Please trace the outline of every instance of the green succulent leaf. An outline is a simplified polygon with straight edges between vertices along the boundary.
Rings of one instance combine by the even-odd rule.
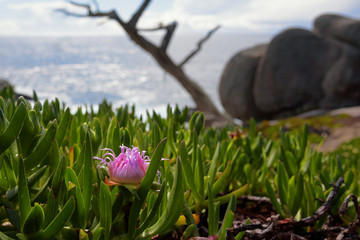
[[[216,180],[214,184],[213,183],[212,192],[213,196],[216,196],[223,187],[226,186],[229,181],[229,177],[231,172],[232,166],[231,162],[229,161],[224,171],[224,172],[221,173],[220,177]]]
[[[285,214],[279,203],[277,199],[274,191],[268,179],[266,179],[265,182],[266,189],[268,196],[269,197],[272,204],[275,210],[283,217],[285,217]]]
[[[85,219],[87,219],[90,209],[91,197],[92,193],[92,189],[93,159],[92,160],[93,155],[92,148],[90,131],[89,128],[86,133],[86,137],[84,153],[84,166],[83,171],[84,169],[83,176],[83,195],[85,211]]]
[[[289,179],[288,179],[286,171],[284,166],[282,162],[279,162],[277,172],[278,170],[277,183],[278,193],[280,200],[283,205],[286,204],[287,204],[287,200],[288,184]]]
[[[24,165],[22,159],[20,159],[19,164],[19,178],[18,185],[19,193],[18,198],[20,215],[22,230],[26,219],[28,215],[31,210],[30,196],[25,174]]]
[[[226,232],[227,228],[231,228],[233,225],[234,215],[236,207],[236,200],[234,195],[232,195],[231,199],[228,204],[223,221],[223,222],[219,230],[218,234],[220,237],[220,239],[225,239],[226,237]]]
[[[136,231],[137,219],[141,208],[145,200],[149,190],[153,182],[158,170],[160,163],[165,147],[168,138],[164,138],[158,145],[153,154],[145,176],[143,179],[137,192],[138,196],[133,203],[130,210],[130,215],[128,224],[129,228],[127,235],[129,239],[134,239]]]
[[[195,184],[194,178],[194,174],[192,169],[191,164],[188,158],[188,152],[186,148],[186,145],[184,141],[183,140],[180,144],[180,148],[179,150],[182,163],[183,171],[185,176],[185,180],[192,194],[197,201],[201,201],[202,197],[201,196],[198,192],[197,188]]]
[[[112,211],[111,204],[111,194],[108,187],[106,186],[104,182],[101,182],[100,185],[100,225],[105,231],[105,239],[108,239],[111,229],[112,218],[112,214],[111,209]]]
[[[209,194],[208,199],[208,235],[211,236],[216,234],[218,230],[218,225],[219,213],[217,210],[219,207],[219,202],[214,202],[214,198],[212,194],[212,189],[210,183],[208,183],[208,190]]]
[[[9,124],[9,123],[8,119],[7,119],[4,111],[2,107],[1,106],[0,104],[0,134],[4,133],[3,132]],[[1,99],[3,103],[3,98],[0,97],[0,101]]]
[[[24,159],[24,165],[28,173],[32,168],[33,168],[39,164],[49,151],[53,142],[55,139],[56,129],[57,131],[56,121],[50,123],[50,125],[45,134],[38,144],[34,150],[29,156]]]
[[[54,237],[59,233],[66,223],[70,218],[75,208],[75,201],[73,197],[71,197],[66,203],[63,208],[59,213],[47,227],[37,235],[37,239],[40,240],[45,240],[50,239]]]
[[[204,163],[202,155],[202,153],[199,147],[196,150],[196,157],[195,172],[194,170],[195,176],[195,184],[197,188],[199,194],[202,196],[204,195]]]
[[[219,235],[221,235],[220,236],[219,240],[225,240],[226,238],[227,233],[227,229],[232,227],[233,225],[234,216],[234,212],[230,210],[228,210],[225,214],[225,215],[222,226],[221,225],[220,231],[221,231]]]
[[[136,235],[140,235],[153,221],[155,218],[161,204],[163,196],[165,192],[166,181],[164,181],[161,186],[160,191],[156,200],[154,204],[151,209],[151,211],[147,217],[137,230],[136,233]]]
[[[71,115],[70,110],[68,107],[65,111],[64,115],[63,115],[59,124],[58,130],[57,130],[55,138],[56,138],[57,143],[61,146],[64,138],[66,134],[71,120]]]
[[[300,208],[303,200],[304,194],[304,182],[303,175],[300,173],[299,173],[296,179],[296,186],[295,193],[291,210],[292,215],[295,216],[296,214]]]
[[[0,240],[16,240],[8,236],[2,232],[0,230]]]
[[[175,174],[172,188],[171,189],[168,201],[168,205],[167,205],[165,210],[159,219],[155,224],[150,227],[146,229],[142,235],[142,237],[146,238],[157,234],[162,233],[170,228],[175,224],[179,217],[181,213],[183,208],[184,198],[183,188],[182,187],[183,183],[182,170],[180,158],[177,158],[176,165]]]
[[[194,232],[196,228],[196,225],[195,224],[191,224],[189,225],[188,225],[183,233],[182,238],[185,239],[189,239],[190,237]]]
[[[26,236],[33,237],[40,231],[44,220],[44,213],[42,208],[37,202],[34,207],[31,210],[25,220],[23,228],[23,232]]]
[[[93,233],[93,238],[91,239],[96,240],[101,240],[105,239],[105,232],[106,232],[104,228],[100,227]]]
[[[24,122],[27,115],[27,109],[24,103],[20,103],[17,107],[13,116],[5,130],[1,133],[0,138],[0,143],[1,141],[0,148],[0,154],[4,152],[5,150],[9,148],[19,134],[22,128]]]
[[[66,170],[65,177],[65,181],[69,188],[69,185],[73,185],[75,188],[75,194],[76,204],[75,213],[77,214],[74,214],[71,220],[77,224],[73,224],[75,225],[80,226],[84,229],[86,224],[85,211],[85,207],[83,193],[82,195],[80,184],[77,176],[74,170],[73,169],[68,167]]]
[[[209,176],[209,183],[212,185],[215,181],[217,167],[217,163],[220,156],[220,152],[221,146],[220,142],[218,142],[216,148],[216,149],[211,162],[208,174]]]

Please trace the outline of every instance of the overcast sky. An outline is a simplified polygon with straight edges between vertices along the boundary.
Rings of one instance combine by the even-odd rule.
[[[178,32],[190,32],[199,31],[203,32],[212,28],[219,24],[222,25],[221,31],[226,32],[249,33],[274,33],[288,27],[302,27],[310,29],[314,18],[323,13],[336,13],[360,19],[360,0],[354,0],[153,0],[139,24],[142,27],[155,27],[159,22],[168,23],[176,19],[179,24]],[[78,11],[65,1],[57,0],[0,0],[0,35],[118,35],[123,33],[121,29],[116,23],[102,19],[77,18],[65,16],[53,10],[60,8],[66,8]],[[122,18],[126,20],[142,1],[136,0],[97,0],[101,10],[116,9]],[[92,2],[83,0],[78,2],[85,3]]]

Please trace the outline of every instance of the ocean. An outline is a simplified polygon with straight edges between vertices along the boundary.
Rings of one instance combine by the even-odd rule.
[[[125,104],[135,104],[137,115],[145,114],[146,110],[154,110],[162,114],[165,113],[167,104],[194,107],[194,103],[190,96],[173,77],[165,73],[149,55],[124,36],[84,37],[31,37],[27,36],[19,37],[0,36],[0,77],[8,80],[14,85],[17,92],[32,96],[33,90],[35,90],[40,100],[57,98],[73,109],[81,107],[97,106],[103,99],[107,99],[115,108]],[[216,34],[204,44],[201,51],[191,60],[184,67],[186,73],[202,87],[220,109],[222,109],[218,94],[218,85],[226,62],[235,54],[241,50],[270,40],[270,35],[220,34]],[[202,36],[193,34],[175,36],[168,50],[170,55],[175,62],[180,62],[190,52],[195,48],[197,43]],[[150,36],[151,40],[157,43],[158,38],[155,34]]]

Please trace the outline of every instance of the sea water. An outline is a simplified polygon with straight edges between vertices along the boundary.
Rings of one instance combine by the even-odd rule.
[[[143,114],[148,110],[154,110],[161,113],[165,112],[167,104],[194,107],[195,105],[191,97],[173,77],[165,73],[150,56],[125,36],[85,37],[18,37],[0,36],[0,77],[8,80],[16,87],[15,91],[32,96],[33,90],[35,90],[40,100],[57,98],[73,109],[92,105],[96,107],[103,99],[107,99],[115,107],[127,104],[135,104],[138,114]],[[216,34],[203,45],[201,51],[183,67],[188,76],[200,85],[220,109],[222,108],[218,94],[218,85],[226,62],[235,54],[241,50],[270,40],[270,35]],[[170,57],[177,63],[181,62],[195,47],[202,35],[188,34],[174,37],[168,50]],[[160,36],[149,36],[155,45],[159,43]]]

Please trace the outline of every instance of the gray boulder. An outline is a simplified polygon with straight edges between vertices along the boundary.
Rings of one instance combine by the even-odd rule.
[[[4,79],[0,79],[0,90],[1,90],[5,87],[10,87],[11,85],[8,81]]]
[[[316,108],[331,109],[356,105],[360,105],[360,21],[336,15],[325,14],[316,18],[313,31],[295,28],[286,30],[275,36],[269,44],[241,51],[230,59],[224,70],[219,87],[220,98],[225,109],[230,115],[242,119],[284,116],[284,113],[296,113]]]
[[[324,93],[324,97],[321,102],[321,107],[326,109],[333,108],[338,108],[350,106],[359,105],[360,103],[360,48],[356,48],[350,45],[344,47],[342,54],[327,72],[324,80],[322,83],[322,88]]]
[[[331,38],[348,43],[348,44],[355,45],[360,48],[360,21],[355,19],[350,18],[338,15],[330,14],[325,14],[316,18],[314,22],[314,27],[313,31],[318,35]]]
[[[303,29],[288,29],[277,35],[270,43],[267,51],[258,66],[253,89],[256,104],[261,111],[269,113],[276,113],[300,107],[302,105],[315,105],[323,98],[322,83],[327,71],[342,53],[342,46],[333,40],[322,38],[311,32]]]
[[[14,87],[8,80],[4,79],[1,79],[0,77],[0,92],[3,88],[7,87],[11,87],[14,88]],[[18,97],[22,96],[26,99],[32,100],[32,98],[31,97],[24,94],[22,94],[15,92],[14,95],[15,93],[15,98],[20,98]]]
[[[233,116],[241,119],[261,116],[260,112],[255,104],[253,93],[252,91],[257,67],[259,59],[266,52],[267,45],[259,45],[244,51],[242,51],[232,57],[226,65],[221,78],[219,86],[219,94],[223,106],[228,113]]]

